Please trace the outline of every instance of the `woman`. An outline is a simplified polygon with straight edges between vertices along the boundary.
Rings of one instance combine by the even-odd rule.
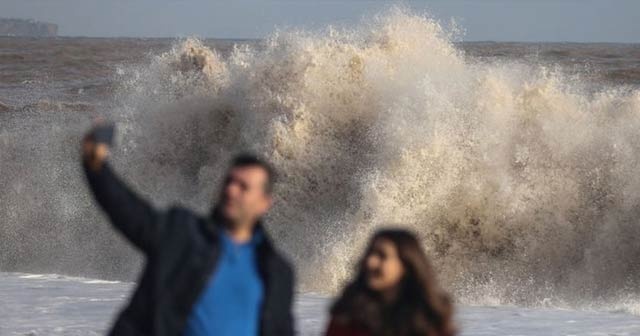
[[[396,229],[388,229],[377,232],[372,239],[359,265],[358,273],[354,281],[346,287],[331,309],[331,320],[326,336],[450,336],[455,334],[452,318],[452,306],[448,297],[437,285],[434,272],[428,259],[415,236],[406,230]]]

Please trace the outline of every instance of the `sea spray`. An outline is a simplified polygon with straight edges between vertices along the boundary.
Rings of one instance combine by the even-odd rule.
[[[160,180],[176,181],[168,198],[197,197],[199,204],[206,204],[225,169],[227,155],[244,149],[253,150],[271,159],[282,175],[270,229],[298,265],[302,290],[333,290],[344,282],[371,232],[383,225],[409,226],[421,236],[444,281],[462,301],[474,303],[539,303],[546,299],[561,303],[593,299],[637,287],[633,276],[639,273],[637,258],[640,252],[633,238],[640,230],[636,224],[638,179],[634,177],[639,157],[640,92],[622,87],[593,93],[577,76],[566,75],[558,68],[503,62],[476,62],[457,49],[435,20],[396,9],[351,29],[328,29],[322,32],[288,31],[276,33],[256,47],[239,47],[226,59],[215,58],[199,85],[183,86],[183,80],[161,81],[136,80],[128,83],[145,91],[144,97],[132,95],[140,137],[148,138],[145,148],[129,152],[145,167],[137,169],[141,174],[158,171],[167,173]],[[151,70],[153,76],[181,77],[185,72],[170,65],[183,62],[197,43],[189,39],[158,59],[165,68]],[[168,139],[149,132],[149,122],[165,123],[166,129],[151,127]],[[155,100],[172,96],[170,103],[157,106]],[[197,53],[210,53],[204,46],[197,46]],[[148,176],[150,189],[158,176]],[[145,90],[161,84],[165,90]]]
[[[579,77],[566,75],[560,68],[501,62],[481,63],[464,56],[436,21],[397,9],[350,29],[329,29],[319,32],[295,31],[277,32],[258,46],[236,48],[227,58],[210,57],[212,64],[192,55],[212,52],[191,39],[155,59],[155,65],[138,70],[148,74],[126,84],[124,106],[132,107],[134,134],[128,139],[133,146],[142,146],[121,159],[140,163],[133,178],[147,181],[146,189],[161,181],[164,199],[188,199],[206,208],[226,166],[229,154],[250,149],[268,157],[281,173],[277,206],[270,217],[271,231],[298,264],[302,290],[334,290],[344,282],[371,232],[382,225],[409,226],[421,236],[445,283],[464,301],[537,304],[547,298],[560,304],[605,296],[636,287],[633,275],[640,271],[635,260],[640,251],[631,238],[640,230],[635,224],[637,179],[633,177],[640,154],[635,130],[640,124],[640,94],[635,90],[619,88],[592,93]],[[196,70],[183,68],[185,64],[196,64]],[[143,94],[130,94],[134,86]]]

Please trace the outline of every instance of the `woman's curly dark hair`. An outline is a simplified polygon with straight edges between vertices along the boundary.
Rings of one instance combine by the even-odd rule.
[[[414,234],[404,229],[385,229],[377,232],[371,240],[365,254],[358,265],[357,275],[354,281],[349,284],[331,308],[331,316],[337,323],[353,325],[364,329],[376,336],[451,336],[456,334],[452,319],[453,313],[453,307],[449,296],[438,286],[435,274],[431,264]],[[367,287],[364,264],[375,242],[380,239],[386,239],[394,244],[405,271],[397,300],[391,305],[384,304],[380,294]]]

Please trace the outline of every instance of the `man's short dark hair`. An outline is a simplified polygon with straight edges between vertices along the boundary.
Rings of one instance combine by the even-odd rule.
[[[241,153],[234,157],[231,163],[231,168],[244,167],[248,167],[252,166],[262,168],[267,174],[267,181],[264,187],[267,194],[272,194],[276,179],[276,173],[273,167],[265,160],[254,154],[248,153]]]

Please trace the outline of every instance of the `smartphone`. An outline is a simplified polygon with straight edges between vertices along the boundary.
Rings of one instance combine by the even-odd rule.
[[[102,143],[107,145],[112,146],[113,144],[115,129],[115,124],[111,123],[100,125],[94,129],[93,134],[93,140],[97,143]]]

